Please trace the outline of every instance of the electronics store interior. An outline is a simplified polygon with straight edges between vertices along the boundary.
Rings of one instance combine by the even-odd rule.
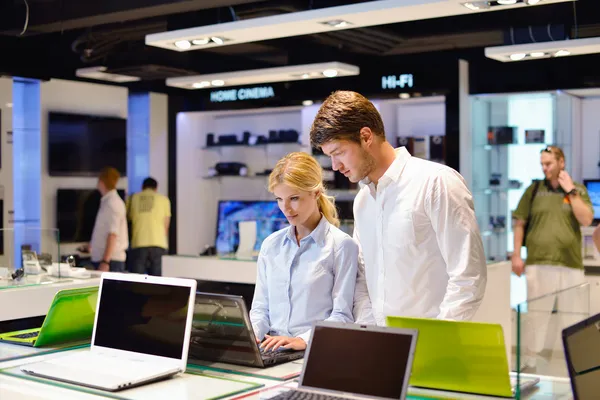
[[[457,399],[600,400],[600,0],[132,0],[91,2],[78,0],[0,0],[0,131],[0,400],[42,399],[351,400]]]

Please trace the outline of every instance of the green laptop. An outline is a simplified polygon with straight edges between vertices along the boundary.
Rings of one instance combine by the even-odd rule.
[[[514,397],[514,389],[510,377],[502,325],[496,324],[388,316],[387,326],[399,328],[417,329],[419,333],[414,358],[411,378],[409,382],[411,386],[484,395],[507,397]],[[533,379],[519,384],[521,391],[534,386],[540,379]]]
[[[0,341],[19,345],[41,347],[67,343],[85,342],[91,340],[98,296],[98,287],[90,287],[61,290],[57,292],[41,327],[30,329],[0,334]]]

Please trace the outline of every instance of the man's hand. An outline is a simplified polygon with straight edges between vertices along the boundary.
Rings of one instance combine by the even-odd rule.
[[[563,169],[560,173],[559,172],[558,181],[563,190],[567,193],[576,188],[569,174],[564,170]]]
[[[511,259],[512,263],[512,270],[516,275],[520,277],[525,271],[525,264],[522,258],[518,255],[513,255]]]
[[[299,350],[306,350],[306,343],[303,339],[298,337],[276,336],[265,335],[265,339],[260,346],[266,351],[270,350],[275,351],[279,348],[282,347],[286,349]]]
[[[110,270],[110,265],[108,263],[102,262],[99,264],[98,271],[107,272]]]

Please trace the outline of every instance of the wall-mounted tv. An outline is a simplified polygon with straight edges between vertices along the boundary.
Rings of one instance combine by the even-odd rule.
[[[216,249],[219,254],[228,254],[236,252],[239,241],[239,221],[246,221],[257,220],[257,238],[255,246],[255,250],[259,250],[262,243],[270,234],[288,225],[284,215],[279,208],[276,201],[235,201],[237,200],[225,201],[219,201],[218,212],[216,242]]]
[[[126,176],[126,163],[127,157],[126,144],[127,120],[122,118],[74,114],[58,112],[49,112],[48,123],[48,140],[49,146],[48,167],[50,176],[97,176],[101,169],[107,166],[115,167],[122,176]]]
[[[60,239],[60,243],[88,242],[90,241],[97,213],[100,206],[101,195],[99,191],[95,189],[58,189],[56,199],[56,226],[59,230]],[[125,190],[116,190],[121,198],[125,200]]]
[[[600,223],[600,179],[584,180],[584,184],[588,192],[594,211],[594,219],[596,223]]]

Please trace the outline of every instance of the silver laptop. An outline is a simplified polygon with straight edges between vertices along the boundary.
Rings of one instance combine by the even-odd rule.
[[[417,330],[324,322],[318,322],[314,327],[297,389],[284,392],[270,399],[287,400],[317,400],[346,398],[353,399],[366,399],[405,400],[417,338]]]
[[[236,364],[260,368],[264,368],[302,358],[305,351],[296,351],[283,349],[272,352],[263,352],[257,343],[244,299],[240,296],[232,295],[197,292],[189,353],[189,363],[209,361]]]
[[[101,277],[97,307],[90,349],[85,351],[71,351],[57,357],[22,366],[20,370],[29,374],[103,390],[116,391],[169,377],[184,372],[186,368],[196,289],[196,280],[158,277],[135,274],[104,273]]]

